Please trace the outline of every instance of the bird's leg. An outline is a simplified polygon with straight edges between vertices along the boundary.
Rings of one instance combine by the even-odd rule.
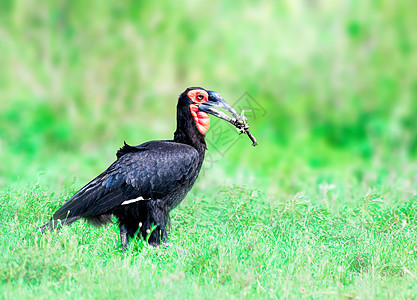
[[[167,213],[162,208],[157,205],[150,204],[149,209],[147,221],[142,231],[145,240],[150,233],[148,243],[154,246],[158,246],[167,239],[167,232],[166,228],[167,222]],[[156,227],[151,233],[150,230],[156,225]]]
[[[120,236],[123,252],[127,251],[128,245],[128,232],[126,226],[124,224],[120,224],[119,226],[120,232]]]
[[[161,219],[157,224],[155,219],[153,222],[149,222],[146,230],[144,234],[143,234],[145,239],[148,239],[148,243],[153,246],[157,246],[161,245],[161,242],[166,239],[167,235],[166,233],[166,229],[163,221]]]

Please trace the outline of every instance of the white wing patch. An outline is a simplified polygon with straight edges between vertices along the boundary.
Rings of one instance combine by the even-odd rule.
[[[145,199],[141,196],[137,197],[137,198],[124,201],[121,205],[125,205],[133,203],[140,201],[146,200],[150,200],[149,199]]]

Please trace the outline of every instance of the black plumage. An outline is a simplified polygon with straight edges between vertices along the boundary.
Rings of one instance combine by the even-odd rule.
[[[133,237],[139,229],[144,238],[149,237],[148,242],[153,245],[158,245],[167,238],[167,227],[169,223],[169,212],[182,201],[196,180],[202,165],[206,148],[205,137],[205,132],[208,128],[206,112],[216,115],[215,111],[212,106],[217,106],[221,102],[224,108],[235,114],[234,110],[216,93],[199,88],[189,88],[179,96],[177,108],[177,129],[174,134],[174,139],[167,141],[150,141],[137,146],[131,146],[126,144],[116,152],[117,160],[113,163],[102,173],[82,188],[54,213],[49,223],[42,227],[42,231],[55,228],[60,224],[68,225],[83,217],[93,224],[101,224],[109,222],[112,215],[118,219],[122,246],[127,247],[128,237]],[[194,114],[191,107],[195,108]],[[155,230],[149,231],[156,226]]]

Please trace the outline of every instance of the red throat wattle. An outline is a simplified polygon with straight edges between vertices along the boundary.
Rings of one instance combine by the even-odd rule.
[[[190,104],[190,110],[193,117],[195,121],[197,128],[198,129],[200,133],[204,134],[208,131],[210,124],[210,118],[208,114],[199,110],[197,105],[193,104]]]

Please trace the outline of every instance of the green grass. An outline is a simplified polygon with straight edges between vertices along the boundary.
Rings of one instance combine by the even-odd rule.
[[[307,190],[288,195],[283,191],[277,196],[268,196],[259,190],[235,186],[203,187],[201,179],[191,194],[172,214],[172,226],[170,234],[171,249],[153,248],[140,239],[131,242],[128,253],[121,253],[117,226],[113,223],[103,228],[96,228],[82,222],[66,227],[59,233],[41,235],[35,231],[70,193],[54,194],[40,184],[24,188],[12,188],[2,195],[1,219],[0,274],[3,298],[27,297],[46,298],[63,296],[67,298],[168,298],[297,298],[310,295],[319,298],[326,293],[359,297],[363,299],[392,297],[397,299],[413,297],[417,294],[417,238],[417,204],[414,188],[408,185],[414,177],[394,182],[382,182],[373,188],[364,185],[335,181],[331,184],[312,184]]]
[[[259,298],[341,297],[413,299],[417,297],[416,282],[417,108],[417,6],[411,1],[257,1],[163,2],[125,1],[118,3],[74,0],[68,1],[3,0],[0,5],[0,298],[26,298]],[[46,222],[53,212],[85,183],[105,169],[115,158],[115,152],[123,143],[136,144],[150,140],[173,138],[176,98],[187,86],[201,86],[217,91],[232,105],[247,91],[259,105],[248,115],[251,130],[259,142],[259,147],[252,148],[247,137],[240,137],[229,150],[225,140],[238,137],[232,127],[222,128],[229,133],[218,141],[214,128],[225,124],[213,118],[207,138],[210,143],[203,171],[193,190],[173,213],[169,249],[154,249],[137,239],[126,254],[120,252],[117,225],[94,229],[80,221],[56,234],[38,235],[36,228]],[[237,110],[247,109],[254,101],[236,103]]]

